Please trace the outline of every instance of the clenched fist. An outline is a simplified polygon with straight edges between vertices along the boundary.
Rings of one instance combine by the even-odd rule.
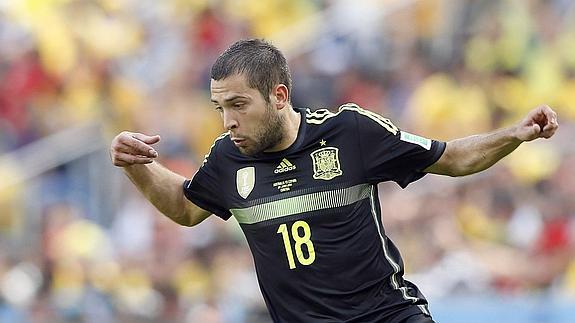
[[[554,135],[554,134],[558,128],[557,114],[548,106],[544,105],[536,108],[529,112],[525,118],[518,124],[516,135],[521,141],[530,141],[539,138],[549,138]]]
[[[117,135],[113,140],[110,149],[110,153],[111,159],[114,165],[120,167],[124,167],[137,164],[147,164],[152,163],[154,159],[158,157],[158,153],[156,151],[151,145],[158,143],[161,140],[159,135],[150,136],[143,134],[124,131]]]

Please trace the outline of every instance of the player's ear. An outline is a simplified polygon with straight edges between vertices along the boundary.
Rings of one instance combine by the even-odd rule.
[[[289,95],[289,91],[287,87],[283,84],[277,84],[273,89],[271,94],[272,98],[272,102],[278,110],[280,110],[284,108],[288,102]]]

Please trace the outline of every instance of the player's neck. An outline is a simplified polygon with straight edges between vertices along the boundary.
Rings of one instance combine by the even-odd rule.
[[[271,149],[267,152],[273,152],[280,151],[284,150],[288,148],[296,141],[301,121],[301,114],[293,109],[291,106],[286,106],[286,121],[282,130],[284,134],[283,139],[276,145]]]

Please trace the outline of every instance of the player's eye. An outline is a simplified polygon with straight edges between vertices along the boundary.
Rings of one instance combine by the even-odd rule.
[[[219,112],[223,112],[223,110],[221,106],[216,106],[214,109]]]

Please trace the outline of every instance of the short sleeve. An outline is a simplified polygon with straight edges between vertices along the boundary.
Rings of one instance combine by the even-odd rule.
[[[210,212],[225,220],[229,219],[232,216],[221,197],[220,179],[218,169],[218,140],[216,142],[206,157],[202,165],[191,179],[186,180],[183,185],[184,194],[187,199],[201,208]]]
[[[392,180],[404,188],[410,183],[422,178],[425,174],[423,170],[437,161],[445,151],[445,143],[443,142],[429,139],[400,130],[390,120],[370,111],[359,109],[360,113],[356,114],[362,160],[366,178],[371,183],[375,183]]]

